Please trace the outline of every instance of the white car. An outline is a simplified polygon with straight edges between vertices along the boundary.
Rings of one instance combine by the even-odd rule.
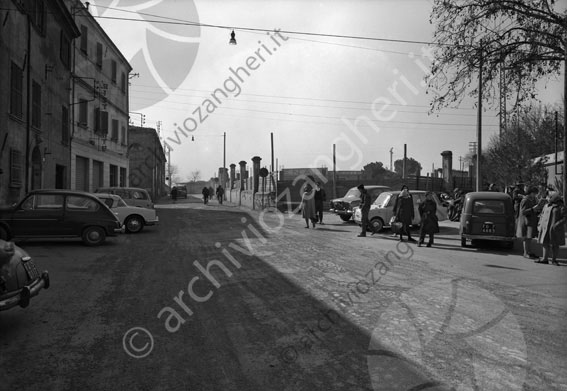
[[[370,227],[374,232],[379,232],[385,227],[390,227],[390,218],[394,215],[393,208],[400,191],[386,191],[381,193],[370,207],[368,219]],[[414,206],[414,218],[411,225],[419,225],[421,220],[418,209],[420,203],[425,202],[426,191],[415,190],[411,190]],[[447,220],[447,210],[438,196],[434,192],[433,198],[437,205],[437,213],[438,221],[442,221]],[[354,221],[361,226],[362,215],[360,207],[356,207],[354,213]]]
[[[127,232],[132,233],[138,233],[147,225],[149,226],[157,224],[159,220],[155,209],[144,208],[137,206],[128,206],[120,196],[112,194],[102,193],[95,193],[94,195],[102,201],[115,213]]]

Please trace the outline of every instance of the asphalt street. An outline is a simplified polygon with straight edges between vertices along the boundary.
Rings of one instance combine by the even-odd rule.
[[[567,390],[567,266],[536,265],[518,253],[493,246],[461,248],[457,223],[443,222],[432,249],[398,241],[388,231],[358,239],[359,227],[326,213],[325,224],[309,230],[298,215],[253,211],[213,201],[207,205],[191,198],[158,206],[160,226],[146,227],[141,233],[110,238],[101,247],[86,248],[77,240],[48,240],[17,243],[32,255],[40,269],[50,271],[52,286],[33,299],[29,307],[0,312],[0,390],[453,390]]]

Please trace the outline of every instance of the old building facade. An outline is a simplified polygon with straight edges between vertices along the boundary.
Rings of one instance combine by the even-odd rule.
[[[147,189],[150,193],[153,200],[157,200],[166,194],[166,159],[165,153],[156,129],[144,127],[129,126],[128,134],[129,141],[128,152],[130,163],[129,182],[130,186]]]
[[[63,0],[5,0],[0,11],[0,74],[0,157],[0,204],[10,204],[21,198],[27,191],[38,188],[65,188],[69,186],[70,164],[70,109],[69,98],[71,74],[71,45],[80,32]]]
[[[80,32],[80,37],[74,41],[72,48],[73,78],[71,93],[71,129],[70,188],[78,190],[93,191],[102,186],[129,186],[128,175],[129,165],[127,153],[129,115],[128,76],[132,67],[88,10],[88,3],[83,4],[78,0],[65,0]]]

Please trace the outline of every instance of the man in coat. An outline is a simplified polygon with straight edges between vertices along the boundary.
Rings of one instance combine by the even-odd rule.
[[[361,210],[361,233],[357,237],[366,237],[366,231],[369,223],[368,218],[370,207],[372,202],[370,194],[368,192],[365,188],[363,184],[360,184],[357,188],[360,192],[361,202],[360,206]]]
[[[315,208],[318,221],[319,224],[323,224],[323,204],[325,200],[326,202],[326,194],[324,189],[320,187],[320,182],[316,182],[315,192],[314,194]]]
[[[420,236],[418,244],[418,247],[422,245],[425,239],[425,235],[428,234],[429,236],[429,241],[426,247],[431,247],[434,241],[434,234],[439,232],[438,218],[436,214],[437,210],[437,205],[433,198],[433,192],[427,192],[425,201],[419,205],[418,209],[421,217],[420,230]]]

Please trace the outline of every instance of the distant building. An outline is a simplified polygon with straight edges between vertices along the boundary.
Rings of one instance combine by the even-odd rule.
[[[130,168],[129,179],[129,185],[133,187],[140,187],[148,190],[154,200],[156,200],[167,194],[165,169],[166,157],[158,135],[156,129],[144,127],[129,126],[128,135],[129,142],[128,151],[129,164]]]
[[[68,188],[70,168],[70,109],[69,95],[72,66],[71,61],[71,45],[80,32],[63,0],[37,1],[15,1],[5,0],[0,15],[0,90],[0,107],[2,111],[0,118],[0,204],[12,203],[21,198],[27,191],[38,188]]]
[[[78,0],[64,0],[71,12],[80,31],[80,38],[75,40],[71,48],[71,66],[73,70],[73,81],[71,91],[71,173],[70,180],[72,189],[91,191],[103,186],[128,186],[128,157],[127,159],[129,112],[128,75],[132,69],[128,62],[99,24],[89,12],[88,8]]]
[[[547,185],[551,185],[555,189],[562,191],[564,174],[563,176],[563,167],[564,151],[558,151],[556,157],[555,153],[549,154],[532,160],[534,164],[541,162],[547,171]]]

